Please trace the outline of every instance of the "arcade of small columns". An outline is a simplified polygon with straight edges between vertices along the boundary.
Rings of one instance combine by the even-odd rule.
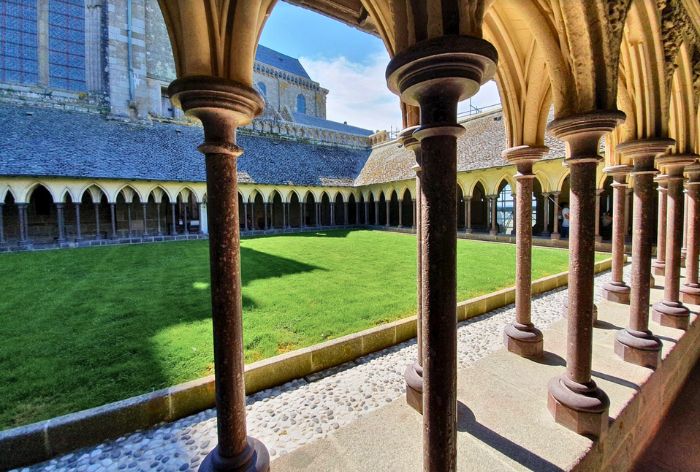
[[[386,74],[389,89],[400,97],[404,118],[403,145],[414,152],[417,164],[419,356],[406,372],[409,402],[422,410],[424,471],[454,471],[457,465],[456,186],[457,137],[464,131],[457,123],[457,103],[475,94],[482,83],[496,76],[509,138],[503,157],[516,167],[516,210],[527,215],[531,202],[534,165],[544,153],[544,128],[566,143],[566,161],[570,174],[570,256],[566,370],[548,384],[548,407],[555,421],[579,433],[598,438],[608,427],[609,397],[596,385],[591,376],[596,185],[600,141],[605,135],[605,167],[615,179],[618,209],[625,179],[634,183],[632,270],[629,325],[618,332],[615,352],[625,360],[652,367],[658,362],[660,341],[649,329],[653,181],[660,171],[666,184],[665,299],[650,310],[656,323],[686,328],[690,316],[679,295],[697,296],[697,212],[699,175],[697,162],[700,89],[700,8],[694,0],[428,0],[411,3],[403,0],[346,0],[340,5],[328,0],[297,0],[300,4],[377,35],[383,40],[391,58]],[[175,104],[203,123],[204,139],[199,147],[206,161],[218,438],[218,444],[202,464],[202,470],[269,470],[269,455],[263,443],[247,435],[243,370],[238,194],[236,159],[245,151],[236,145],[236,128],[247,124],[263,110],[264,103],[252,84],[254,54],[260,34],[275,0],[233,0],[226,2],[194,2],[190,0],[159,0],[173,47],[178,77],[168,88]],[[516,320],[505,329],[506,346],[514,353],[533,358],[542,354],[542,334],[530,320],[531,222],[516,217]],[[679,287],[684,175],[688,175],[689,221],[686,286]],[[621,284],[620,213],[613,223],[616,284]],[[546,124],[550,104],[554,106],[555,120]]]
[[[0,204],[0,247],[10,248],[62,246],[93,241],[110,242],[152,241],[164,238],[207,234],[206,207],[206,186],[200,182],[179,183],[107,180],[88,181],[73,179],[44,178],[40,180],[6,177],[0,186],[0,195],[6,196]],[[241,232],[300,230],[334,226],[372,226],[415,230],[417,210],[415,180],[405,180],[359,187],[311,187],[239,184],[239,223]],[[512,234],[514,227],[501,227],[494,215],[514,211],[514,166],[506,166],[457,173],[457,231],[469,233]],[[534,169],[532,223],[533,236],[559,239],[560,209],[568,204],[569,181],[567,168],[562,165],[563,158],[536,162]],[[613,178],[605,172],[601,162],[597,171],[595,240],[611,239],[600,223],[603,213],[612,211]],[[632,187],[628,186],[623,208],[625,234],[629,234]],[[688,228],[686,211],[683,252]]]

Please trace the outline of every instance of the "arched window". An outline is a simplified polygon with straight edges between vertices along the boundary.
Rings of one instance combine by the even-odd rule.
[[[497,216],[497,222],[499,226],[499,232],[501,233],[510,234],[514,227],[514,201],[511,186],[506,183],[501,189],[498,199]]]
[[[299,94],[297,97],[297,112],[306,114],[306,100],[303,94]]]
[[[266,93],[267,93],[266,89],[266,85],[262,82],[258,82],[257,85],[258,88],[263,97],[266,97]]]

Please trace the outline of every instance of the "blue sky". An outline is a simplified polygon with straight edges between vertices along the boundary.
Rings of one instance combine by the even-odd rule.
[[[313,80],[318,81],[321,86],[329,90],[327,105],[328,119],[372,129],[398,129],[402,125],[398,98],[387,90],[384,74],[389,57],[380,39],[321,15],[280,1],[275,7],[263,31],[260,43],[288,55],[299,58]],[[477,106],[491,105],[499,101],[495,83],[490,82],[471,100]],[[466,110],[468,105],[464,102],[459,110]]]

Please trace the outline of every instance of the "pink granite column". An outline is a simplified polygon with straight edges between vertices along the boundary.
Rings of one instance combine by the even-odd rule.
[[[218,78],[192,76],[175,80],[169,87],[169,96],[190,116],[194,116],[202,122],[205,140],[197,149],[204,154],[207,181],[212,324],[213,328],[216,406],[218,443],[203,461],[199,471],[239,471],[256,472],[269,470],[269,454],[264,445],[256,439],[247,435],[243,343],[243,329],[240,260],[240,235],[237,181],[237,158],[244,152],[236,143],[236,128],[248,123],[264,109],[264,102],[256,91],[239,83]]]
[[[550,236],[549,229],[549,192],[542,192],[543,202],[543,230],[541,234],[543,236]]]
[[[545,147],[518,146],[504,151],[503,156],[512,164],[516,166],[518,172],[515,176],[516,184],[516,293],[515,297],[516,317],[515,322],[506,326],[504,333],[504,343],[509,351],[524,357],[537,358],[543,355],[543,337],[541,331],[535,327],[531,320],[532,260],[532,195],[534,175],[532,171],[533,165],[549,150]]]
[[[404,129],[400,134],[398,138],[401,145],[414,153],[416,164],[413,168],[417,174],[415,179],[417,203],[414,224],[416,228],[417,252],[417,351],[417,358],[415,362],[407,366],[404,374],[406,385],[406,400],[409,405],[421,414],[423,413],[423,359],[424,355],[422,329],[423,318],[422,313],[422,258],[421,191],[421,151],[420,142],[412,135],[419,127],[415,126]]]
[[[471,201],[472,197],[465,197],[465,233],[470,233],[472,232],[471,221]]]
[[[613,214],[612,237],[612,268],[611,281],[604,284],[602,288],[602,292],[603,298],[613,302],[626,304],[630,304],[630,287],[623,281],[623,274],[625,251],[625,211],[626,207],[625,202],[627,186],[626,179],[632,167],[624,165],[619,165],[606,168],[604,171],[612,176],[614,181],[612,185],[613,189]]]
[[[688,205],[687,212],[688,216],[686,266],[686,281],[680,289],[682,302],[700,305],[700,284],[698,280],[698,260],[700,256],[700,163],[696,163],[686,168],[688,178],[687,187]]]
[[[626,361],[635,364],[654,369],[659,364],[662,342],[648,329],[649,313],[652,246],[651,240],[654,215],[652,211],[654,196],[653,179],[657,172],[654,166],[654,158],[668,150],[675,142],[670,139],[644,139],[626,142],[617,146],[617,150],[625,157],[630,158],[634,165],[631,175],[634,187],[632,258],[632,273],[630,305],[630,315],[628,327],[617,332],[614,347],[615,353]]]
[[[655,261],[652,264],[654,275],[664,275],[665,261],[666,233],[667,205],[667,184],[668,176],[662,174],[657,176],[655,180],[658,182],[658,211],[657,234],[656,257]]]
[[[600,234],[600,221],[601,217],[600,212],[600,197],[604,190],[604,189],[596,189],[595,206],[595,214],[596,218],[595,223],[595,242],[601,242],[602,238]]]
[[[420,127],[412,135],[421,142],[421,158],[422,316],[423,325],[422,332],[424,356],[423,389],[423,470],[432,472],[457,470],[457,394],[456,229],[457,137],[464,133],[464,129],[457,121],[457,103],[475,94],[481,85],[495,74],[497,53],[494,47],[484,39],[455,35],[423,40],[394,56],[388,65],[386,75],[389,88],[407,104],[420,107]]]
[[[555,137],[566,141],[566,162],[570,169],[570,208],[569,271],[566,373],[552,379],[548,386],[548,407],[557,422],[578,433],[593,437],[599,437],[607,430],[608,420],[609,398],[592,380],[592,349],[595,246],[595,235],[591,230],[594,226],[596,170],[600,157],[598,153],[600,137],[613,130],[624,118],[624,113],[613,111],[600,111],[556,119],[548,125],[549,130]]]
[[[558,191],[549,193],[554,197],[553,202],[553,231],[550,236],[552,240],[560,240],[559,227],[558,228],[559,223],[558,220],[560,208],[559,205],[559,196],[561,192]]]
[[[687,242],[688,234],[688,210],[687,212],[688,204],[688,195],[686,190],[684,197],[684,203],[683,234],[683,241],[681,251],[681,267],[686,267]]]
[[[689,309],[683,305],[679,299],[681,261],[680,261],[683,230],[683,171],[685,166],[692,164],[695,159],[695,155],[665,155],[657,159],[657,164],[665,169],[665,172],[668,176],[666,254],[664,293],[663,300],[653,305],[652,314],[654,321],[664,326],[668,326],[680,329],[687,329],[689,321]]]

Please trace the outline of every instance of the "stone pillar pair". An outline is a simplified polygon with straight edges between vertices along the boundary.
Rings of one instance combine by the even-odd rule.
[[[543,353],[543,337],[541,331],[535,328],[531,320],[531,304],[532,276],[531,272],[532,258],[532,197],[534,176],[533,165],[549,150],[545,147],[540,147],[523,145],[504,150],[503,156],[518,169],[515,176],[516,184],[516,291],[515,299],[516,317],[515,322],[506,326],[504,333],[504,343],[509,351],[525,357],[534,358],[541,357]]]
[[[549,227],[549,213],[550,199],[549,201],[550,193],[548,192],[542,192],[543,202],[543,230],[540,236],[550,236]]]
[[[236,143],[236,128],[248,123],[264,109],[264,101],[252,88],[237,82],[213,77],[194,76],[178,79],[169,86],[169,95],[189,115],[196,117],[202,122],[204,130],[204,143],[198,148],[205,156],[207,182],[209,239],[211,275],[211,303],[213,323],[218,445],[205,459],[200,470],[231,470],[264,471],[269,470],[269,455],[264,445],[254,438],[247,436],[244,373],[242,306],[240,263],[240,232],[238,207],[237,158],[244,152]]]
[[[560,191],[556,191],[554,192],[549,192],[552,198],[553,210],[553,230],[550,236],[551,240],[560,240],[559,225],[559,214],[560,210],[559,201]]]
[[[624,118],[624,114],[617,111],[597,111],[556,119],[548,125],[549,131],[556,137],[566,142],[566,163],[570,169],[570,188],[569,289],[566,340],[567,349],[565,373],[552,379],[548,386],[548,407],[557,422],[580,434],[598,438],[607,430],[608,422],[609,398],[596,384],[592,378],[593,309],[595,250],[595,234],[591,230],[595,224],[596,169],[601,158],[598,153],[600,139],[604,134],[613,130]]]
[[[657,233],[656,258],[652,265],[654,275],[664,275],[665,263],[666,235],[667,201],[667,175],[662,174],[655,177],[658,184],[658,210]]]
[[[465,216],[464,214],[465,222],[465,233],[470,233],[472,232],[471,225],[471,197],[466,197],[464,198],[465,208]]]
[[[686,303],[700,305],[700,284],[698,278],[698,265],[700,254],[700,162],[686,168],[686,172],[688,176],[687,189],[687,202],[688,206],[686,212],[688,221],[687,225],[686,262],[686,283],[680,288],[681,296],[681,300]]]
[[[613,180],[613,212],[612,235],[612,266],[611,281],[605,284],[602,288],[602,292],[603,298],[613,302],[626,304],[630,304],[630,287],[623,281],[623,275],[625,252],[625,211],[627,206],[625,202],[627,186],[627,177],[633,167],[625,165],[618,165],[605,168],[604,172],[612,176]]]
[[[623,143],[617,146],[617,151],[632,161],[633,167],[630,174],[634,184],[633,195],[634,201],[633,208],[632,271],[631,290],[624,285],[607,284],[605,292],[611,301],[621,301],[630,304],[630,313],[628,326],[616,334],[614,349],[616,354],[628,362],[655,369],[660,361],[662,342],[648,329],[652,248],[653,203],[654,195],[653,181],[657,171],[654,166],[655,157],[665,152],[675,141],[668,139],[642,139]],[[621,280],[621,262],[624,252],[624,232],[619,228],[625,220],[615,214],[613,226],[615,248],[618,252],[613,255],[620,273],[612,277],[619,275]],[[617,177],[614,189],[615,211],[629,207],[619,200],[625,195],[625,186],[619,185]],[[628,293],[626,300],[622,293]]]
[[[95,215],[96,228],[95,235],[95,240],[99,240],[103,238],[102,237],[100,227],[100,204],[98,203],[93,203],[94,207]]]
[[[453,35],[423,40],[395,55],[389,63],[386,74],[389,87],[405,104],[420,107],[420,127],[411,135],[420,142],[421,154],[420,204],[422,345],[423,351],[423,433],[424,470],[456,470],[457,396],[456,244],[457,240],[456,207],[457,137],[464,133],[464,129],[457,121],[457,102],[472,96],[495,72],[497,52],[491,44],[480,38]]]
[[[667,179],[667,206],[665,264],[664,275],[665,279],[663,300],[653,305],[652,310],[652,318],[661,325],[682,329],[688,329],[690,311],[680,300],[681,243],[683,236],[683,176],[684,168],[694,163],[697,155],[676,155],[671,154],[662,156],[657,159],[657,164],[664,169]]]
[[[490,208],[491,228],[490,226],[489,234],[494,235],[498,235],[497,220],[497,203],[498,195],[489,196]]]
[[[18,242],[21,247],[25,247],[31,244],[29,237],[28,224],[27,203],[17,203],[16,205],[18,209],[19,237],[19,242]]]

